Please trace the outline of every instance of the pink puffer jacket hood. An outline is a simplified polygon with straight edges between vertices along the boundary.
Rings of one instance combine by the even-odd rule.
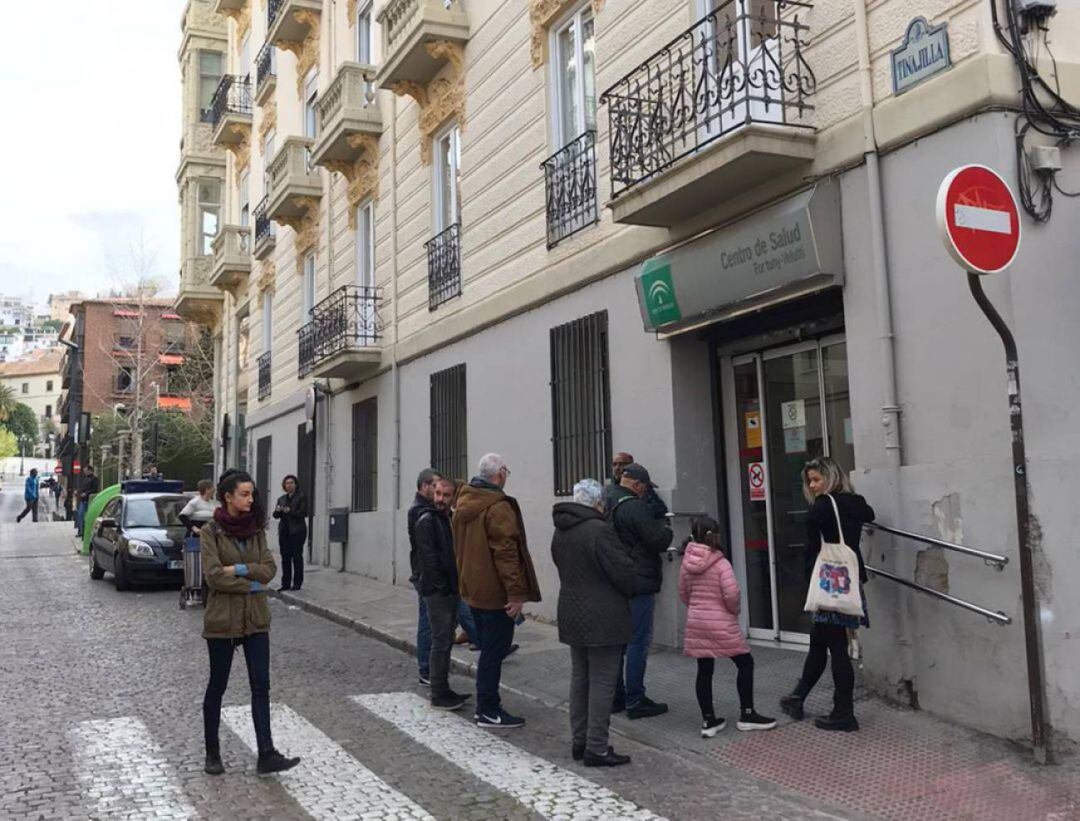
[[[703,544],[689,542],[684,555],[679,580],[680,598],[688,607],[683,653],[694,658],[731,657],[750,652],[745,636],[738,622],[741,594],[732,566],[720,551],[716,551]]]

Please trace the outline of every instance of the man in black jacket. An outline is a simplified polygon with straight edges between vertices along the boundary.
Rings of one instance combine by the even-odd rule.
[[[431,685],[431,705],[439,709],[456,710],[463,706],[469,696],[456,693],[450,688],[448,679],[451,654],[454,641],[459,603],[458,578],[453,538],[449,517],[449,508],[454,492],[454,483],[441,477],[435,484],[433,505],[420,512],[415,523],[413,537],[419,569],[418,590],[426,605],[430,628],[429,680]]]
[[[279,547],[282,559],[282,573],[280,590],[290,590],[299,591],[302,587],[304,575],[304,560],[303,551],[307,538],[308,503],[305,494],[299,487],[299,479],[294,475],[290,474],[285,476],[282,482],[282,488],[285,492],[277,501],[272,517],[279,520]]]
[[[626,467],[634,462],[633,456],[626,452],[619,452],[613,457],[612,466],[613,477],[611,483],[606,487],[604,496],[605,512],[609,511],[614,501],[620,494],[621,482],[623,471]],[[651,484],[646,490],[644,498],[653,517],[659,519],[665,519],[668,509],[665,503],[656,492]]]
[[[422,513],[435,507],[433,503],[436,483],[440,476],[433,470],[429,468],[420,471],[417,478],[417,492],[413,503],[407,513],[407,530],[410,546],[409,556],[411,573],[409,580],[418,594],[418,612],[416,641],[418,670],[418,682],[423,686],[430,686],[430,668],[431,634],[426,602],[420,591],[420,570],[415,541],[415,525]]]
[[[618,536],[633,560],[636,579],[636,594],[630,601],[634,634],[626,649],[625,688],[621,676],[616,691],[614,709],[618,712],[624,705],[629,719],[647,718],[667,712],[667,704],[652,701],[646,696],[644,682],[647,656],[652,637],[655,596],[662,586],[661,556],[672,543],[673,533],[665,518],[657,518],[646,499],[647,492],[653,487],[648,471],[640,464],[632,463],[623,468],[620,487],[614,489],[608,498],[608,514]]]

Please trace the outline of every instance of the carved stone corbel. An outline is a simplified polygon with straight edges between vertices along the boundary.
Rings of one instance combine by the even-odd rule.
[[[356,208],[367,198],[378,201],[379,165],[378,140],[373,134],[351,134],[345,139],[352,148],[361,150],[358,158],[352,163],[339,160],[327,161],[326,167],[343,175],[348,183],[346,195],[350,207],[348,211],[348,225],[353,231],[356,227]]]
[[[276,45],[293,53],[297,60],[297,89],[298,95],[303,101],[305,79],[310,70],[318,63],[321,15],[308,9],[300,9],[292,12],[295,20],[300,23],[308,26],[309,32],[303,41],[295,41],[283,40],[276,41]]]
[[[568,10],[575,0],[529,0],[529,15],[531,27],[530,52],[534,68],[538,68],[546,62],[547,56],[547,36],[548,30],[556,18]],[[594,18],[599,15],[605,5],[605,0],[590,0],[591,7]]]
[[[240,49],[244,37],[250,28],[251,20],[251,2],[245,2],[241,9],[226,9],[221,12],[234,21],[236,25],[236,49]]]
[[[260,292],[269,292],[273,295],[276,291],[276,263],[271,259],[267,259],[262,262],[260,275],[257,282],[257,287]]]
[[[430,165],[432,158],[432,139],[435,132],[450,118],[456,119],[460,131],[465,131],[466,100],[464,62],[463,50],[459,44],[444,39],[427,43],[424,47],[433,58],[444,60],[453,68],[450,76],[440,76],[433,78],[426,88],[413,81],[399,81],[388,85],[389,89],[398,96],[408,95],[414,99],[421,110],[419,120],[421,158],[423,165]]]
[[[277,120],[277,107],[275,101],[271,100],[262,108],[262,115],[258,132],[260,140],[260,145],[265,144],[266,135],[276,128]],[[268,163],[271,158],[264,158],[264,161]]]
[[[303,260],[305,255],[318,245],[320,216],[319,199],[312,197],[296,197],[292,200],[299,208],[303,209],[303,214],[298,217],[277,217],[276,221],[293,229],[295,234],[294,243],[294,248],[296,252],[296,268],[298,275],[303,273]]]

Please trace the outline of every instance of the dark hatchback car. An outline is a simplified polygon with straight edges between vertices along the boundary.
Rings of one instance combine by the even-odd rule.
[[[183,584],[183,546],[186,529],[178,517],[190,497],[179,493],[125,493],[110,500],[94,524],[89,560],[91,579],[102,579],[106,571],[112,572],[117,590],[124,590],[136,583]]]

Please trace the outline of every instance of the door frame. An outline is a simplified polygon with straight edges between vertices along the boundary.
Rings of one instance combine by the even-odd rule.
[[[847,341],[843,331],[809,339],[741,352],[717,351],[721,389],[721,427],[724,445],[723,480],[721,487],[726,487],[731,559],[741,589],[740,625],[752,640],[785,645],[805,646],[809,644],[809,634],[780,629],[772,491],[771,482],[767,408],[765,398],[764,362],[809,350],[817,350],[817,377],[819,394],[823,444],[825,455],[830,453],[829,435],[821,350]],[[769,573],[773,628],[751,628],[748,623],[749,613],[746,552],[742,492],[742,468],[735,391],[734,368],[749,363],[756,363],[759,409],[762,434],[762,460],[765,472],[766,518],[769,558]]]

